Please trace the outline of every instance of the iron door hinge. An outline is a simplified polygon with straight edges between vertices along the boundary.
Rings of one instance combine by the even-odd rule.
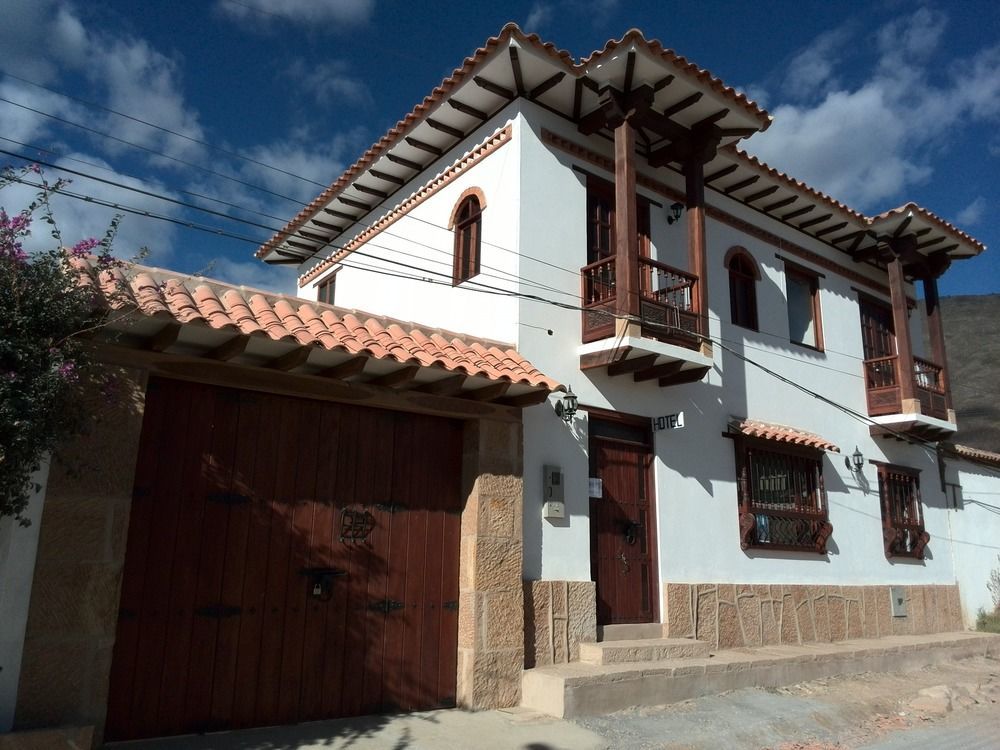
[[[442,609],[453,611],[457,611],[459,607],[459,604],[457,600],[445,602],[442,605]]]
[[[387,503],[379,503],[374,506],[376,510],[393,514],[407,510],[406,506],[402,504],[394,502],[389,502]]]
[[[385,613],[405,608],[405,604],[401,602],[389,599],[379,601],[370,603],[368,607],[369,611],[375,611]]]

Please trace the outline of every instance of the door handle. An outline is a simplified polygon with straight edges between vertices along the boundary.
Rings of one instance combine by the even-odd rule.
[[[630,564],[626,555],[623,550],[618,557],[622,563],[622,574],[627,575],[630,570]]]

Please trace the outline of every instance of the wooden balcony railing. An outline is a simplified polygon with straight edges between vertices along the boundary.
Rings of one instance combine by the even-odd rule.
[[[700,317],[693,308],[693,293],[698,280],[696,276],[648,258],[639,258],[639,289],[640,313],[644,336],[695,348],[699,346],[698,334],[702,334]],[[611,256],[585,266],[581,271],[583,301],[585,309],[583,316],[583,342],[595,341],[613,335],[615,330],[614,317],[617,290],[616,285],[616,258]]]
[[[865,360],[864,364],[869,416],[876,416],[901,413],[902,404],[898,355]],[[921,405],[921,412],[926,415],[941,419],[948,419],[948,412],[943,377],[943,370],[941,366],[923,359],[914,357],[912,375],[915,394]]]

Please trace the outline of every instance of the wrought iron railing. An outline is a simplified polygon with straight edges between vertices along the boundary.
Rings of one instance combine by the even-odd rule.
[[[788,506],[749,504],[744,506],[740,517],[741,537],[741,545],[743,549],[756,548],[765,548],[794,551],[825,552],[826,542],[832,532],[832,526],[829,522],[825,510],[810,510]]]

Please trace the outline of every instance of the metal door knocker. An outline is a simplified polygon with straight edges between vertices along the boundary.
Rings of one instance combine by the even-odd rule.
[[[341,530],[339,538],[342,543],[359,543],[365,541],[371,533],[375,525],[375,518],[368,510],[344,508],[341,515]]]
[[[637,540],[637,535],[641,525],[635,522],[629,522],[625,523],[624,532],[625,543],[631,546],[636,544]]]

